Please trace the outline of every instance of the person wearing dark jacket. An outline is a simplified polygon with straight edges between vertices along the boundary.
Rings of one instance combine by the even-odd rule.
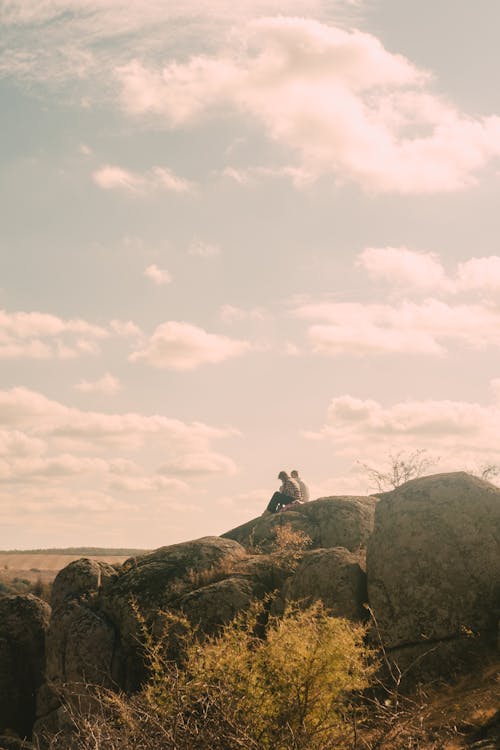
[[[278,476],[281,481],[281,485],[280,490],[274,493],[267,507],[266,511],[270,513],[275,513],[289,505],[295,502],[301,502],[301,492],[298,483],[288,475],[285,471],[281,471]]]

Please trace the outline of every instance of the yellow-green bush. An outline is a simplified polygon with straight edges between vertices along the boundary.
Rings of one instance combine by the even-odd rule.
[[[102,742],[85,744],[86,732],[81,732],[78,742],[73,738],[71,748],[101,750],[141,748],[145,750],[285,750],[321,750],[352,747],[351,735],[352,697],[367,686],[372,671],[371,656],[363,644],[364,630],[344,620],[331,617],[320,602],[306,609],[289,608],[282,618],[270,617],[266,623],[265,605],[257,604],[247,613],[239,616],[216,636],[200,640],[184,619],[172,614],[165,615],[165,633],[159,640],[146,636],[145,648],[150,662],[151,679],[140,694],[129,699],[101,695],[100,707]],[[181,666],[168,657],[173,638],[182,652]]]

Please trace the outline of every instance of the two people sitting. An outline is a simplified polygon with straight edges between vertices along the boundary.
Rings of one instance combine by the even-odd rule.
[[[300,478],[297,471],[293,470],[290,476],[284,471],[280,471],[278,478],[282,483],[279,491],[274,493],[266,509],[265,513],[276,513],[283,510],[286,510],[298,504],[301,504],[309,500],[309,492],[307,486]]]

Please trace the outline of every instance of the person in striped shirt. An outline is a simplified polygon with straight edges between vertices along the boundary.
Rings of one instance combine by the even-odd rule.
[[[274,493],[267,507],[266,511],[270,513],[275,513],[294,502],[301,502],[301,492],[298,483],[288,475],[285,471],[281,471],[278,476],[281,481],[281,485],[280,490]]]
[[[302,480],[299,475],[297,470],[291,470],[291,478],[296,481],[299,486],[301,493],[301,499],[303,503],[308,502],[310,498],[309,490],[306,484]]]

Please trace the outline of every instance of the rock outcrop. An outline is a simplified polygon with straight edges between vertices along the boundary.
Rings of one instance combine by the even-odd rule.
[[[222,537],[235,540],[245,547],[262,551],[268,551],[272,548],[276,527],[285,524],[304,532],[311,538],[311,549],[321,548],[343,547],[352,552],[365,548],[373,528],[374,516],[377,497],[350,497],[342,496],[322,498],[304,504],[284,513],[262,516],[252,520],[223,534]]]
[[[343,548],[313,550],[306,552],[296,571],[286,582],[280,596],[284,604],[289,601],[298,601],[307,605],[319,600],[337,616],[357,621],[366,619],[367,613],[365,606],[367,599],[366,574],[363,569],[363,562],[358,555]]]
[[[35,694],[44,679],[45,656],[45,636],[48,626],[50,614],[50,606],[43,601],[31,595],[0,597],[0,735],[8,730],[16,732],[20,737],[30,737],[35,719]]]
[[[164,627],[166,610],[182,613],[198,628],[199,635],[212,634],[257,599],[265,599],[272,613],[280,614],[291,600],[306,605],[320,598],[335,614],[358,622],[367,619],[367,597],[386,648],[392,655],[403,649],[411,660],[420,659],[422,647],[441,643],[444,660],[452,660],[454,641],[467,632],[497,636],[500,613],[500,489],[461,472],[417,479],[381,497],[324,497],[280,514],[259,517],[218,537],[209,537],[170,546],[130,559],[119,569],[82,558],[61,571],[54,584],[52,617],[47,637],[47,681],[38,692],[39,727],[58,731],[64,721],[56,687],[68,683],[93,683],[135,692],[147,676],[144,653],[140,643],[143,623],[156,634]],[[297,562],[284,551],[271,553],[276,541],[276,529],[284,524],[306,534],[311,538],[311,548],[299,554]],[[1,679],[8,672],[4,617],[0,621],[0,718],[2,693],[9,694]]]
[[[500,611],[500,489],[484,481],[464,473],[434,475],[414,480],[391,492],[381,495],[376,509],[374,530],[368,545],[367,559],[368,595],[386,647],[409,647],[457,638],[465,634],[495,635]]]

